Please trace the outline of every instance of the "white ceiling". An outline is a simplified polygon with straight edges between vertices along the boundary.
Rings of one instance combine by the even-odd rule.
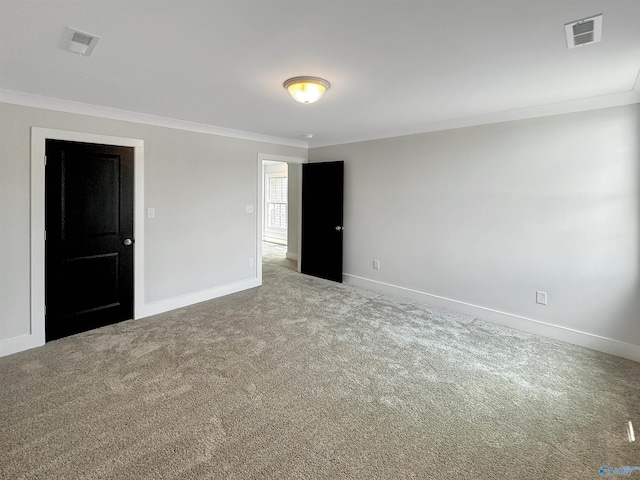
[[[0,0],[0,88],[5,96],[20,92],[289,139],[318,146],[602,106],[639,102],[640,36],[640,0],[631,0],[259,0]],[[286,78],[301,75],[325,77],[333,85],[320,102],[306,106],[293,101],[281,85]],[[564,23],[603,13],[602,43],[569,50],[565,44]],[[91,57],[82,57],[59,48],[67,25],[102,37]],[[313,132],[311,141],[303,136]]]

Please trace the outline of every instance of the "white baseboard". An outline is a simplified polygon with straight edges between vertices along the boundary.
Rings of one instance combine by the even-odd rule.
[[[216,298],[252,288],[258,287],[262,284],[257,277],[246,280],[184,295],[147,304],[144,307],[144,314],[140,318],[151,316]]]
[[[286,258],[291,260],[296,261],[298,260],[298,255],[297,253],[287,252],[286,254]]]
[[[0,341],[0,357],[2,357],[37,347],[41,346],[45,344],[44,338],[39,338],[39,336],[32,334],[27,334],[7,339]]]
[[[143,318],[209,300],[248,289],[257,287],[262,284],[257,277],[246,280],[218,287],[176,297],[144,305],[143,310],[143,314],[135,318]],[[27,334],[3,340],[0,340],[0,357],[9,355],[37,347],[43,346],[45,343],[44,337],[33,334]]]
[[[464,302],[373,280],[344,273],[343,275],[345,283],[358,287],[383,293],[408,298],[451,310],[505,326],[602,352],[640,362],[640,346],[601,336],[541,321]]]
[[[265,234],[262,238],[262,242],[263,242],[280,246],[285,247],[287,246],[287,243],[286,238],[279,238],[273,237],[266,235]]]

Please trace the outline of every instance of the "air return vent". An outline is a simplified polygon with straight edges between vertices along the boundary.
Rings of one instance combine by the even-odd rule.
[[[100,37],[68,27],[66,27],[62,43],[62,48],[81,55],[88,56],[92,53]]]
[[[593,17],[588,18],[574,22],[569,23],[565,25],[565,31],[567,39],[567,44],[569,49],[594,43],[600,42],[602,30],[602,15],[598,15]]]

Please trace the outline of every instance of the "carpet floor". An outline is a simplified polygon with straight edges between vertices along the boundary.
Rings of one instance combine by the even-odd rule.
[[[252,478],[467,479],[600,479],[600,467],[640,466],[640,444],[628,441],[627,426],[629,420],[640,426],[640,364],[586,349],[513,330],[445,310],[297,274],[281,247],[265,246],[264,286],[140,320],[129,321],[51,342],[42,347],[0,359],[0,479],[248,479]]]

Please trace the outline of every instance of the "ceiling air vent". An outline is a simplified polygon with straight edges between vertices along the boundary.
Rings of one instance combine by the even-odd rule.
[[[594,43],[600,42],[602,29],[602,15],[598,15],[593,17],[588,18],[574,22],[569,23],[565,25],[565,31],[567,39],[567,44],[569,49]]]
[[[68,27],[66,27],[62,43],[62,48],[71,52],[86,56],[90,55],[94,49],[100,37]]]

